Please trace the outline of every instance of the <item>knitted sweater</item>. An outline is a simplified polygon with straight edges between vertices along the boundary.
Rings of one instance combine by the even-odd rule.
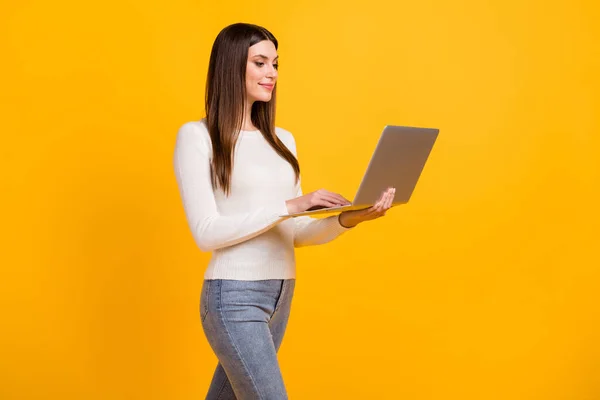
[[[334,239],[349,229],[340,225],[337,215],[319,219],[307,216],[293,217],[288,216],[286,201],[302,195],[300,183],[296,183],[294,171],[290,164],[277,153],[264,138],[260,131],[241,131],[234,150],[234,162],[231,178],[231,191],[228,197],[220,189],[214,190],[211,183],[210,162],[212,155],[212,146],[205,119],[184,123],[177,134],[173,159],[175,174],[187,222],[199,250],[212,252],[211,258],[204,275],[205,279],[261,280],[268,279],[295,279],[295,247],[324,244]],[[293,134],[277,126],[276,135],[296,157],[296,147]]]

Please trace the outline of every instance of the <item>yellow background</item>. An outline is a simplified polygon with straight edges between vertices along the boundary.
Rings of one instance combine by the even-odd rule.
[[[240,21],[265,25],[280,41],[280,74],[277,125],[292,131],[296,137],[306,193],[321,187],[352,197],[382,128],[388,123],[440,128],[440,135],[411,202],[327,245],[299,250],[298,281],[291,318],[279,357],[291,399],[496,399],[591,400],[600,398],[600,279],[598,248],[600,65],[599,7],[592,1],[344,1],[250,2],[146,1],[64,2],[4,1],[0,15],[2,243],[1,260],[0,399],[203,399],[217,361],[201,330],[198,308],[202,276],[209,256],[198,251],[186,224],[172,169],[174,138],[181,123],[202,118],[204,86],[210,48],[221,27]]]

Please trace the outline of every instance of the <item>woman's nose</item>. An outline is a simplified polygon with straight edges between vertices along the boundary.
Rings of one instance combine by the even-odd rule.
[[[276,68],[272,66],[271,66],[269,70],[268,71],[267,76],[269,77],[276,78],[278,76],[278,72]]]

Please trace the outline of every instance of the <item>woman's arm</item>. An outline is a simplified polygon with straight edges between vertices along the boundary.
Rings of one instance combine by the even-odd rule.
[[[275,206],[258,208],[252,211],[233,215],[223,216],[218,213],[212,186],[210,172],[210,138],[191,122],[185,124],[179,129],[176,142],[173,161],[175,173],[187,221],[195,241],[199,248],[203,251],[210,251],[240,243],[257,236],[289,217],[280,217],[289,213],[285,201]]]
[[[338,215],[328,217],[319,219],[308,216],[303,216],[295,217],[294,246],[299,247],[324,244],[331,241],[352,228],[347,228],[341,225],[338,218]],[[302,191],[299,183],[297,196],[302,196]]]
[[[352,228],[348,228],[341,225],[337,215],[324,218],[315,218],[308,216],[303,216],[292,218],[295,222],[294,241],[294,246],[299,247],[324,244],[331,241]],[[298,157],[295,140],[292,134],[283,130],[281,131],[286,133],[286,144],[295,157]],[[297,185],[297,190],[296,197],[303,196],[300,180]]]

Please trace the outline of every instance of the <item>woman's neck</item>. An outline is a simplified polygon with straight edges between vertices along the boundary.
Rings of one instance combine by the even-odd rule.
[[[253,124],[251,118],[252,106],[253,102],[247,102],[244,112],[244,118],[242,123],[242,127],[241,129],[245,131],[251,131],[258,130]]]

